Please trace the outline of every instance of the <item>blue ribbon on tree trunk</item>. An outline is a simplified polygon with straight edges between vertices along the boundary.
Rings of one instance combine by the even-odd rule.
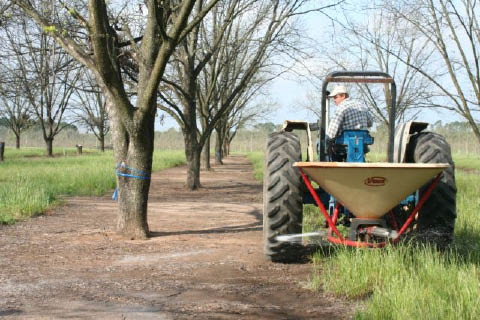
[[[115,171],[116,175],[121,177],[138,179],[145,180],[151,179],[151,175],[150,172],[143,171],[138,169],[127,166],[126,164],[122,162],[122,163],[118,165],[115,167]],[[112,200],[117,201],[118,199],[118,188],[115,188],[115,189],[112,196]],[[123,172],[119,170],[127,171],[128,172]]]

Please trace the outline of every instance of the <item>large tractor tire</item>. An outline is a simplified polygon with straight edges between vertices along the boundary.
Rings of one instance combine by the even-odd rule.
[[[456,193],[457,191],[454,172],[454,164],[452,159],[450,147],[443,136],[429,132],[422,132],[412,137],[407,148],[406,161],[414,163],[447,163],[451,165],[443,171],[440,181],[427,200],[417,216],[415,230],[413,234],[414,238],[423,242],[434,244],[440,248],[444,248],[450,244],[453,239],[456,216]],[[428,186],[428,184],[419,190],[420,198]]]
[[[264,252],[266,257],[272,261],[277,262],[289,262],[295,260],[299,246],[286,242],[280,242],[275,239],[279,235],[302,233],[303,187],[302,179],[298,169],[292,166],[294,162],[301,161],[301,149],[300,142],[297,136],[290,132],[277,132],[269,135],[266,148],[264,174],[263,191],[263,220]]]

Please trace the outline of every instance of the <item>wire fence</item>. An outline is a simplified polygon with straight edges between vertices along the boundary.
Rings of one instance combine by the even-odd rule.
[[[230,151],[237,153],[246,153],[251,152],[264,151],[266,142],[269,132],[264,130],[240,130],[237,134],[231,145]],[[470,155],[480,155],[480,144],[475,136],[472,132],[463,132],[440,130],[433,130],[445,136],[451,147],[452,153]],[[81,145],[85,148],[99,148],[100,144],[97,138],[91,133],[82,133],[72,130],[64,130],[55,137],[53,144],[55,148],[72,148],[77,145]],[[182,133],[173,129],[167,131],[155,133],[155,150],[180,150],[184,149],[184,141]],[[23,133],[21,137],[21,147],[44,147],[45,145],[41,131],[37,130],[30,130]],[[383,132],[370,132],[376,141],[370,148],[371,152],[379,154],[386,153],[387,147],[387,135]],[[13,133],[5,128],[0,128],[0,141],[5,142],[7,147],[15,147],[15,137]],[[307,144],[307,137],[305,131],[294,131],[299,137],[303,149]],[[109,133],[105,139],[105,146],[108,150],[112,148],[112,138]],[[211,151],[213,152],[215,144],[215,134],[213,134],[211,141]],[[317,133],[313,132],[312,137],[314,145],[317,139]]]

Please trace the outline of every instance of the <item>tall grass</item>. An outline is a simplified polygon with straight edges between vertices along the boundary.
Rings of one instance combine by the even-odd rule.
[[[249,152],[251,153],[247,153],[247,157],[252,164],[254,168],[254,176],[257,181],[263,181],[263,177],[264,159],[264,153],[262,152]]]
[[[92,150],[85,150],[83,156],[72,156],[48,158],[43,156],[45,150],[39,149],[23,149],[19,151],[12,149],[7,149],[5,162],[0,163],[0,223],[12,223],[18,220],[42,213],[50,207],[58,203],[60,196],[87,195],[102,195],[115,187],[114,161],[112,151],[102,153]],[[157,170],[178,165],[184,163],[184,155],[180,150],[171,152],[154,152],[153,169]],[[74,149],[56,151],[56,153],[69,155],[75,153]]]
[[[356,319],[477,319],[480,308],[479,266],[475,263],[467,263],[464,257],[453,251],[447,254],[441,253],[430,247],[417,247],[405,245],[377,250],[341,248],[332,256],[324,260],[319,253],[314,258],[315,264],[321,263],[322,271],[320,275],[323,288],[338,295],[359,299],[370,298],[366,301],[364,309],[357,311]]]
[[[327,257],[321,253],[315,254],[314,259],[317,270],[320,264],[323,272],[314,275],[315,283],[330,292],[353,298],[369,298],[364,309],[357,312],[356,319],[414,319],[420,317],[427,319],[477,319],[480,309],[480,223],[478,217],[479,202],[478,197],[480,176],[457,172],[457,207],[458,216],[456,224],[454,244],[448,252],[441,252],[431,247],[410,246],[406,244],[389,247],[383,250],[371,250],[344,248],[339,248]]]
[[[344,297],[363,302],[364,306],[356,311],[355,319],[477,319],[480,312],[480,221],[479,217],[480,201],[480,175],[457,170],[456,175],[458,192],[457,197],[457,218],[455,230],[455,240],[450,250],[441,252],[432,247],[405,244],[392,246],[382,249],[358,249],[336,246],[314,254],[312,277],[309,285],[312,289],[323,290]],[[316,230],[323,224],[323,219],[319,217],[318,209],[311,206],[304,206],[304,232]],[[466,168],[474,169],[476,161],[470,157],[455,155],[454,159],[458,167],[461,162]],[[462,162],[466,158],[469,162]]]
[[[457,168],[465,169],[480,170],[480,158],[478,155],[474,155],[470,154],[469,155],[463,154],[456,154],[454,155],[455,163]]]

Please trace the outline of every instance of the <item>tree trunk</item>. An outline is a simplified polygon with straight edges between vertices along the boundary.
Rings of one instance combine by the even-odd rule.
[[[49,157],[53,157],[53,138],[45,138],[46,147],[47,151],[47,156]]]
[[[191,190],[195,190],[201,187],[200,180],[200,170],[201,162],[200,164],[202,146],[199,146],[197,134],[196,100],[192,99],[187,99],[183,104],[187,106],[184,110],[185,125],[182,130],[185,146],[185,150],[187,166],[187,178],[186,187]],[[190,77],[184,78],[187,82],[186,88],[189,88],[189,97],[196,97],[195,84]]]
[[[215,146],[215,163],[219,165],[223,165],[223,160],[222,162],[223,156],[222,143],[217,141],[219,140],[217,139]]]
[[[0,142],[0,162],[4,161],[4,154],[5,146],[5,142]]]
[[[135,123],[132,129],[128,132],[121,121],[112,121],[114,151],[117,170],[117,180],[119,211],[117,223],[117,233],[129,239],[144,239],[148,237],[149,230],[147,220],[147,208],[152,164],[154,135],[154,117],[146,117],[142,123]],[[128,175],[123,177],[121,174]],[[141,126],[140,130],[137,129]]]
[[[212,170],[211,169],[210,160],[210,138],[209,136],[206,140],[203,150],[202,155],[202,168],[208,171]]]
[[[99,140],[100,146],[101,153],[102,152],[106,151],[105,150],[105,136],[102,134],[100,134]]]
[[[16,138],[16,149],[20,149],[20,136],[19,134],[15,134]]]
[[[196,139],[196,132],[184,132],[185,150],[187,166],[187,188],[191,190],[197,189],[201,187],[200,180],[200,166],[201,148],[199,148],[198,143]]]
[[[223,146],[223,152],[224,156],[229,156],[230,154],[230,141],[229,143],[228,139],[225,139]]]
[[[223,139],[223,135],[221,134],[220,130],[216,130],[215,152],[215,163],[218,165],[223,165],[223,160],[222,162],[223,156],[222,144]]]

